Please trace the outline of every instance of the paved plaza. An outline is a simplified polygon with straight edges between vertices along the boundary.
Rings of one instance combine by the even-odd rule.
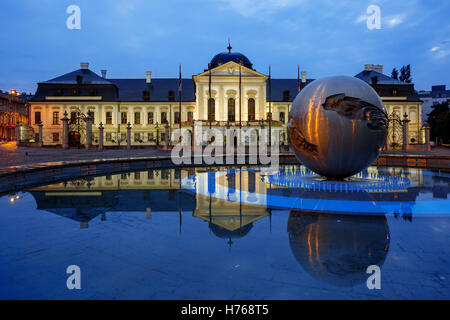
[[[136,149],[126,150],[128,149],[106,149],[102,151],[94,149],[90,150],[80,149],[71,149],[65,150],[58,148],[17,147],[15,142],[0,143],[0,169],[14,166],[18,166],[47,163],[65,161],[77,161],[96,160],[119,159],[150,157],[160,156],[165,157],[170,156],[171,151],[154,148]],[[381,155],[395,155],[413,157],[421,157],[425,156],[434,157],[450,157],[450,148],[434,148],[431,153],[417,152],[405,153],[400,151],[396,152],[385,153]]]

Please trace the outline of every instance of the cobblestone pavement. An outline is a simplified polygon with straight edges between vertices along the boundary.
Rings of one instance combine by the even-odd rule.
[[[90,160],[101,159],[127,158],[161,156],[169,156],[171,152],[154,148],[144,149],[134,149],[130,150],[122,149],[107,149],[102,151],[96,150],[74,149],[65,150],[54,148],[43,148],[21,147],[17,147],[14,141],[9,143],[0,143],[0,168],[5,168],[13,166],[27,165],[40,163],[64,161]],[[433,149],[432,153],[418,152],[407,153],[397,152],[384,153],[383,155],[398,155],[421,156],[427,155],[430,156],[446,156],[450,157],[450,149],[445,148]]]

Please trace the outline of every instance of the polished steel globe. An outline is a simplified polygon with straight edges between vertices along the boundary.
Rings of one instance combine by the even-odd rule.
[[[365,82],[355,77],[343,76],[333,76],[314,81],[303,89],[294,101],[289,116],[289,122],[287,127],[290,144],[300,162],[313,171],[325,177],[332,179],[343,179],[351,176],[363,170],[372,164],[377,158],[381,149],[385,143],[387,135],[388,120],[385,108],[380,98],[373,88]]]

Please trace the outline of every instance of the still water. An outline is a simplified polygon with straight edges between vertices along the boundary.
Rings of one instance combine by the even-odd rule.
[[[387,168],[372,168],[346,181],[326,181],[300,166],[285,166],[278,168],[266,167],[171,169],[127,173],[69,181],[36,188],[0,198],[0,299],[450,299],[450,173],[415,169]],[[74,264],[81,269],[81,290],[68,290],[66,283],[69,276],[65,271]],[[381,288],[369,290],[367,268],[374,265],[380,268]]]

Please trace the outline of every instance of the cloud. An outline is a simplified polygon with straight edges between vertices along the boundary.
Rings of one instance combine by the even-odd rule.
[[[437,45],[430,48],[430,51],[434,57],[438,59],[442,59],[450,55],[450,39],[443,41]]]
[[[392,28],[397,26],[403,23],[406,19],[407,15],[406,13],[402,13],[393,15],[385,16],[383,15],[383,11],[381,8],[381,27],[384,28]],[[365,13],[360,15],[355,19],[355,23],[357,24],[365,22],[369,19],[369,18],[373,16]]]
[[[393,15],[385,17],[383,20],[383,24],[387,25],[387,27],[391,28],[403,23],[404,22],[406,18],[406,14],[396,14],[398,15]]]
[[[245,17],[248,17],[256,15],[265,14],[284,8],[299,4],[304,0],[261,0],[257,1],[251,0],[217,0],[223,4],[223,8],[232,10]]]
[[[358,23],[356,24],[361,23],[367,21],[368,16],[365,14],[361,14],[363,15],[358,16],[356,20],[355,19],[355,23]]]

